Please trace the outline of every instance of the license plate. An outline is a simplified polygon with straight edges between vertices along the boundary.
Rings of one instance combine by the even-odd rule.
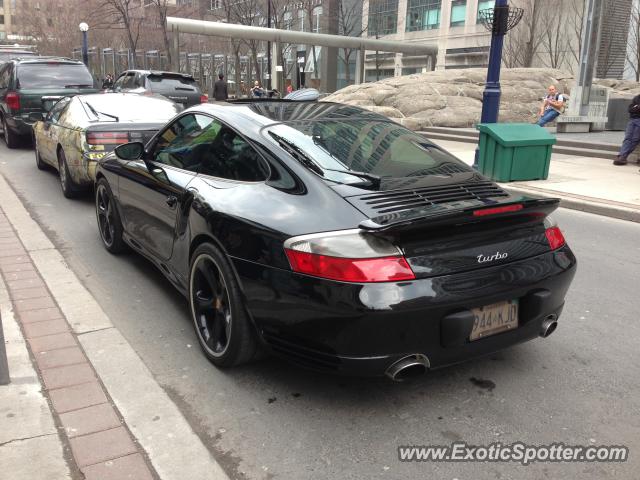
[[[518,324],[518,300],[512,300],[472,309],[475,319],[472,331],[470,337],[470,341],[476,340],[517,328]]]

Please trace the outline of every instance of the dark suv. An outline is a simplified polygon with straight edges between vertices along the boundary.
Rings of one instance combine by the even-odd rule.
[[[15,148],[18,144],[21,137],[32,136],[32,124],[41,119],[51,106],[61,98],[78,94],[94,93],[98,91],[94,85],[94,80],[86,66],[81,62],[69,59],[57,57],[15,58],[0,66],[0,126],[6,143],[9,148]]]
[[[141,70],[129,70],[122,73],[115,81],[113,87],[113,91],[118,92],[124,92],[144,94],[158,94],[170,99],[176,103],[182,104],[185,108],[202,103],[206,103],[208,99],[207,95],[203,94],[193,75],[173,72]]]

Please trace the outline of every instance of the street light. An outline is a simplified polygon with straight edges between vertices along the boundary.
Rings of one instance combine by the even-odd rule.
[[[79,23],[79,28],[82,33],[83,38],[82,43],[82,56],[83,62],[87,67],[89,63],[88,56],[88,35],[87,33],[89,29],[89,25],[85,22]]]
[[[500,76],[502,57],[504,37],[508,31],[517,25],[522,18],[524,10],[520,8],[510,7],[507,0],[496,0],[493,9],[482,10],[478,12],[479,20],[491,34],[491,40],[487,73],[487,78],[483,95],[483,100],[481,116],[481,123],[498,123],[501,93]],[[479,156],[479,146],[475,153],[473,168],[478,168]]]
[[[267,85],[267,89],[271,90],[272,84],[272,71],[271,60],[272,62],[271,55],[271,43],[270,40],[267,44],[267,68],[268,74]],[[267,28],[271,28],[271,0],[267,0]]]

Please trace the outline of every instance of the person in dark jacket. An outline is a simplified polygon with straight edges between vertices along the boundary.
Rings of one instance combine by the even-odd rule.
[[[224,101],[228,99],[228,95],[227,84],[224,80],[224,76],[221,72],[218,76],[219,80],[216,81],[214,85],[213,96],[216,101]]]
[[[102,85],[102,89],[112,89],[114,84],[112,75],[109,73],[108,73],[103,81]]]
[[[628,109],[630,115],[630,119],[627,125],[625,136],[621,149],[617,157],[613,162],[614,165],[627,165],[627,158],[636,148],[640,143],[640,95],[637,95],[632,101]]]

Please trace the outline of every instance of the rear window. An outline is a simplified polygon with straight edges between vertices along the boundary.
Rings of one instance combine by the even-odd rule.
[[[181,77],[148,76],[147,79],[149,88],[153,91],[161,94],[172,93],[183,91],[188,92],[198,92],[200,91],[198,86],[194,79],[189,79]]]
[[[430,142],[425,138],[393,122],[375,121],[362,119],[335,121],[291,122],[272,126],[267,130],[293,144],[323,169],[348,170],[370,173],[378,176],[399,178],[471,171],[470,167],[444,150]]]
[[[89,87],[93,87],[94,82],[92,76],[84,65],[53,63],[21,64],[18,68],[18,77],[20,88],[24,89],[35,88],[59,88],[83,86]]]

